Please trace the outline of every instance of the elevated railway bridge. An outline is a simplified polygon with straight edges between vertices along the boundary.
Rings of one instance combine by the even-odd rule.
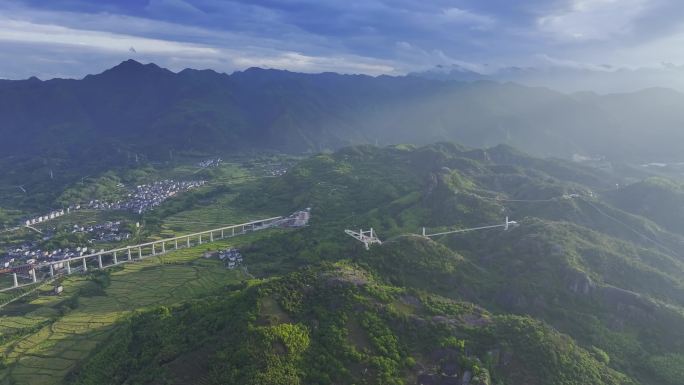
[[[0,290],[2,292],[36,284],[40,282],[51,280],[60,275],[68,275],[78,271],[86,272],[90,269],[104,269],[122,264],[141,260],[147,258],[164,254],[170,251],[199,245],[273,227],[282,223],[284,218],[279,216],[246,222],[175,237],[162,239],[134,245],[108,250],[104,250],[81,256],[60,260],[43,262],[12,267],[0,270],[0,273],[8,273],[13,275],[13,286]],[[20,276],[30,282],[21,284],[18,280]]]

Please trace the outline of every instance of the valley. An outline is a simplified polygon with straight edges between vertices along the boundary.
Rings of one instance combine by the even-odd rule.
[[[148,182],[170,178],[205,179],[207,184],[177,195],[144,213],[84,210],[39,225],[70,228],[72,221],[91,224],[118,220],[141,225],[130,229],[131,238],[96,249],[158,240],[312,208],[308,227],[276,228],[208,242],[177,250],[169,243],[167,253],[98,271],[95,259],[86,273],[73,272],[0,309],[2,340],[2,383],[149,383],[153,378],[168,383],[375,383],[541,384],[679,384],[682,379],[676,369],[684,344],[684,261],[679,251],[684,240],[675,212],[660,210],[658,203],[680,204],[679,181],[656,174],[640,176],[563,160],[534,158],[505,145],[478,150],[447,142],[423,146],[354,146],[306,157],[255,156],[198,171],[195,161],[164,168],[146,166],[93,177],[93,184],[75,184],[60,195],[86,197],[99,195],[97,185],[143,171]],[[207,252],[237,248],[245,262],[234,270]],[[383,242],[367,249],[343,230],[371,229]],[[34,231],[24,230],[3,235],[3,241],[16,245],[24,237],[39,242]],[[65,289],[58,297],[51,292],[57,284]],[[461,230],[499,225],[474,232]],[[506,217],[517,224],[505,227]]]

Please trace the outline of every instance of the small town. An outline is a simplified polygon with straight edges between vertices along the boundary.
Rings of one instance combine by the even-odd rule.
[[[168,199],[178,194],[204,185],[207,181],[186,181],[164,180],[148,184],[138,185],[133,191],[128,194],[125,200],[114,202],[102,202],[98,200],[93,200],[88,203],[87,208],[99,210],[124,210],[139,214],[150,210],[160,205]]]
[[[22,221],[22,226],[29,227],[59,218],[76,211],[85,209],[98,210],[124,210],[139,214],[151,210],[160,205],[168,199],[178,194],[204,185],[207,181],[186,181],[164,180],[149,184],[137,185],[127,196],[125,200],[113,202],[108,202],[97,200],[92,200],[83,204],[79,203],[71,204],[65,209],[53,210],[48,213],[28,218]]]

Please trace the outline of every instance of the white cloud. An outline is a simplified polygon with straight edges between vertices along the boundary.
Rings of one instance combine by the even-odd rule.
[[[684,63],[684,51],[678,48],[684,46],[684,25],[670,34],[626,47],[616,47],[609,52],[612,59],[620,63],[633,63],[633,66],[658,66],[663,62],[680,63]]]
[[[537,23],[540,30],[558,39],[583,41],[590,40],[609,40],[613,38],[630,34],[633,30],[635,21],[652,5],[654,1],[644,0],[572,0],[568,6],[538,18]]]
[[[442,16],[446,22],[468,25],[475,29],[489,29],[494,26],[495,22],[494,18],[490,16],[476,13],[460,8],[453,7],[444,10]]]
[[[343,73],[361,73],[373,75],[387,74],[396,73],[395,69],[391,64],[380,61],[370,60],[366,58],[335,56],[330,57],[314,56],[310,56],[295,52],[284,52],[269,56],[263,56],[241,55],[236,56],[231,60],[239,67],[260,67],[281,69],[285,68],[293,71],[302,72],[320,72],[331,71]]]
[[[585,70],[601,72],[609,72],[615,70],[615,68],[611,66],[607,65],[600,65],[572,60],[556,58],[551,56],[547,54],[539,54],[535,56],[543,62],[541,63],[550,65],[556,68],[563,68],[579,70]]]
[[[397,50],[397,55],[401,58],[404,65],[402,69],[405,72],[429,70],[433,68],[437,65],[456,66],[475,72],[482,73],[486,73],[496,70],[482,64],[470,62],[453,57],[447,54],[442,50],[437,49],[433,50],[426,50],[404,41],[400,41],[395,43]]]
[[[367,57],[336,52],[331,54],[319,48],[326,43],[315,37],[287,36],[261,37],[227,31],[219,31],[135,17],[105,13],[91,14],[86,18],[77,13],[65,12],[38,11],[23,9],[4,9],[0,6],[0,27],[0,56],[33,63],[49,58],[66,62],[76,62],[68,66],[60,66],[59,72],[68,67],[72,74],[61,72],[54,74],[64,77],[79,77],[92,72],[93,63],[98,63],[95,68],[103,69],[113,65],[118,61],[132,57],[142,61],[150,61],[174,70],[179,70],[187,67],[208,68],[229,72],[253,66],[277,68],[303,72],[333,71],[343,73],[361,73],[373,75],[396,73],[395,66],[391,62]],[[25,66],[11,66],[7,66],[2,71],[14,78],[39,75],[43,78],[51,77],[46,70],[37,70],[48,66],[33,65],[33,70]],[[312,50],[313,54],[301,53]]]
[[[214,48],[187,43],[134,36],[130,35],[99,31],[75,29],[58,25],[40,24],[25,21],[0,18],[0,41],[15,43],[49,45],[75,46],[84,49],[121,52],[128,52],[132,46],[138,52],[150,54],[179,55],[183,56],[204,55],[218,55],[218,50]]]
[[[469,8],[476,0],[457,2],[442,1],[338,0],[296,0],[297,7],[286,6],[282,1],[258,2],[212,0],[149,0],[147,8],[136,15],[109,13],[117,7],[102,7],[103,12],[85,13],[52,10],[48,8],[26,6],[24,1],[0,0],[0,76],[14,78],[38,75],[44,78],[56,75],[76,77],[102,70],[130,57],[176,70],[191,67],[230,72],[252,66],[279,68],[305,72],[334,71],[348,73],[397,74],[450,64],[487,74],[508,66],[537,66],[603,69],[586,63],[608,63],[617,67],[636,67],[664,61],[684,64],[684,51],[676,49],[684,43],[684,34],[676,29],[676,0],[583,0],[523,1],[513,15],[492,7]],[[549,54],[535,56],[538,51]]]
[[[184,12],[182,13],[197,14],[201,15],[205,13],[203,12],[191,4],[183,0],[150,0],[148,4],[145,9],[154,13],[166,13],[168,12],[173,13]]]

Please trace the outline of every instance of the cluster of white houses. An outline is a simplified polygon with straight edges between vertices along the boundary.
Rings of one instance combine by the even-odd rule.
[[[202,186],[207,182],[205,181],[186,181],[165,180],[147,184],[139,185],[127,195],[127,199],[115,202],[108,202],[97,200],[92,200],[84,204],[73,204],[65,209],[53,210],[46,214],[28,218],[23,221],[23,226],[31,226],[39,224],[61,217],[74,211],[85,209],[108,210],[128,210],[139,214],[152,209],[162,204],[163,202],[179,193]]]
[[[125,210],[140,214],[158,206],[168,199],[178,194],[204,185],[207,181],[186,181],[164,180],[149,184],[139,185],[131,192],[127,196],[125,200],[115,202],[91,201],[88,205],[89,208],[101,210]]]
[[[210,159],[202,161],[198,163],[197,162],[197,167],[202,168],[212,168],[220,166],[223,160],[219,157],[219,158]]]
[[[44,262],[53,262],[85,255],[89,252],[95,252],[87,247],[63,248],[50,251],[48,250],[34,249],[27,245],[9,250],[6,255],[0,257],[0,263],[4,269],[17,265],[23,265],[27,264],[32,265]]]
[[[30,226],[48,221],[54,219],[61,217],[70,212],[71,208],[65,209],[51,211],[50,213],[31,218],[26,219],[24,223],[25,226]]]
[[[230,249],[219,250],[218,252],[205,254],[205,257],[218,257],[218,259],[224,262],[226,267],[230,269],[234,269],[242,265],[243,261],[243,257],[239,250],[235,248],[228,248]]]
[[[90,242],[119,242],[130,239],[131,233],[125,229],[125,227],[121,221],[108,221],[103,223],[92,225],[81,226],[74,224],[71,231],[73,233],[86,233],[90,238]]]

